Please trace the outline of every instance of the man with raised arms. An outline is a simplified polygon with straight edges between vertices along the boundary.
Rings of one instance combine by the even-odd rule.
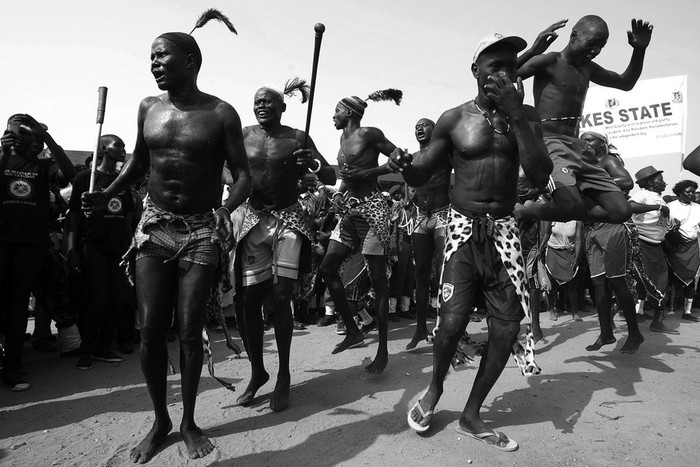
[[[336,308],[346,327],[346,338],[334,348],[333,354],[362,345],[365,337],[357,326],[347,300],[339,271],[342,263],[353,251],[360,251],[365,257],[375,293],[375,305],[379,335],[379,343],[375,359],[365,368],[368,373],[381,373],[388,363],[388,283],[386,269],[386,259],[389,243],[389,218],[388,207],[377,187],[377,175],[390,172],[386,164],[378,166],[379,153],[389,156],[395,147],[378,128],[360,126],[367,103],[358,97],[352,96],[341,100],[336,106],[333,118],[335,128],[342,131],[338,161],[343,182],[340,188],[345,197],[344,212],[332,235],[320,269]],[[367,100],[386,100],[386,96],[400,103],[401,92],[396,90],[374,92]]]
[[[275,333],[279,358],[279,368],[276,386],[270,400],[270,408],[274,411],[284,410],[288,404],[290,384],[289,364],[293,324],[290,302],[293,286],[299,275],[300,256],[310,258],[310,242],[313,236],[298,199],[298,180],[309,172],[315,172],[323,183],[333,185],[336,180],[335,172],[317,150],[313,142],[304,132],[281,124],[282,113],[286,110],[284,95],[292,95],[297,88],[305,98],[305,82],[292,79],[282,91],[272,87],[262,87],[255,93],[254,110],[258,124],[243,129],[244,143],[249,162],[252,181],[252,192],[245,209],[245,218],[240,237],[242,284],[244,288],[244,311],[240,331],[245,334],[245,342],[252,369],[251,379],[246,389],[238,399],[238,404],[245,405],[252,403],[257,390],[270,379],[263,362],[263,343],[264,325],[261,308],[266,297],[272,295]],[[301,255],[303,242],[307,242],[305,255]]]
[[[538,187],[546,186],[552,165],[543,142],[537,111],[522,104],[524,94],[521,81],[514,86],[518,52],[525,48],[526,42],[519,37],[490,34],[478,44],[471,69],[478,85],[478,93],[475,99],[445,112],[437,122],[428,146],[412,164],[411,157],[398,150],[392,154],[391,167],[402,172],[409,185],[420,186],[450,159],[455,171],[455,185],[452,191],[452,203],[445,235],[445,255],[441,277],[440,326],[434,341],[433,377],[430,386],[408,413],[408,424],[419,433],[428,430],[436,406],[443,392],[443,383],[452,359],[472,313],[477,290],[483,290],[487,308],[489,324],[488,350],[481,360],[471,392],[457,428],[460,433],[506,451],[518,449],[516,442],[488,427],[480,416],[480,408],[503,370],[519,333],[521,320],[529,310],[523,263],[516,223],[512,215],[517,196],[517,183],[520,164],[531,182]]]
[[[183,410],[180,430],[190,458],[204,457],[215,448],[194,421],[194,410],[203,360],[202,331],[206,315],[205,306],[215,281],[220,259],[232,237],[229,213],[245,199],[249,185],[249,175],[239,116],[232,106],[218,98],[200,91],[196,82],[202,59],[198,45],[192,36],[182,33],[165,33],[155,39],[151,47],[151,71],[163,95],[144,98],[139,107],[136,145],[133,154],[116,180],[105,191],[83,194],[84,209],[100,208],[113,196],[140,179],[150,170],[147,204],[128,255],[135,255],[135,281],[141,324],[141,365],[154,408],[155,418],[152,429],[131,452],[131,461],[144,464],[151,459],[172,428],[167,406],[167,334],[173,320],[173,310],[178,314]],[[225,205],[221,205],[222,185],[220,180],[225,162],[235,180]]]
[[[593,221],[624,222],[631,217],[631,209],[624,195],[606,171],[600,166],[593,153],[585,142],[577,138],[582,109],[590,82],[603,86],[626,90],[632,89],[641,75],[646,48],[649,44],[653,26],[641,20],[632,20],[632,27],[628,34],[628,40],[633,49],[631,60],[626,70],[621,74],[606,70],[592,61],[600,52],[608,39],[609,33],[607,25],[599,16],[589,15],[582,18],[573,26],[568,45],[561,51],[535,56],[518,69],[518,76],[524,79],[534,75],[533,85],[535,105],[542,119],[542,125],[548,150],[554,164],[552,175],[554,184],[551,202],[531,205],[517,210],[518,215],[543,220],[565,221],[585,218]],[[585,207],[582,194],[595,203],[591,209]]]

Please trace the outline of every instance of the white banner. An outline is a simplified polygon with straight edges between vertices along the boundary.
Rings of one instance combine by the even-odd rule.
[[[654,79],[640,80],[630,92],[599,86],[592,86],[587,93],[579,132],[592,131],[607,134],[610,143],[614,144],[624,159],[675,153],[681,154],[684,150],[687,107],[687,75]]]

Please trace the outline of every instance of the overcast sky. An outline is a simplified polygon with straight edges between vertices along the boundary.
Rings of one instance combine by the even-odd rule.
[[[339,133],[333,128],[331,118],[337,100],[350,94],[365,97],[374,90],[390,87],[403,89],[405,97],[400,108],[391,103],[369,103],[362,124],[380,127],[394,144],[416,150],[413,127],[420,117],[436,119],[445,110],[473,98],[477,90],[469,69],[476,42],[489,31],[520,35],[531,43],[538,31],[561,18],[571,19],[550,50],[562,50],[576,20],[586,14],[598,14],[607,21],[612,35],[596,62],[619,73],[626,68],[631,54],[626,35],[632,17],[651,21],[654,32],[641,79],[688,74],[689,115],[686,153],[700,145],[700,106],[697,95],[700,84],[696,1],[655,0],[566,2],[562,1],[517,2],[512,0],[478,3],[461,0],[405,1],[371,0],[296,0],[214,1],[188,0],[72,0],[60,1],[40,0],[32,2],[3,2],[0,33],[3,65],[0,116],[25,111],[48,125],[54,138],[67,149],[93,150],[98,86],[108,86],[109,92],[103,133],[115,133],[123,138],[130,152],[135,142],[137,107],[142,98],[159,93],[149,69],[150,44],[158,34],[168,31],[190,31],[200,13],[211,6],[221,9],[231,20],[240,34],[235,37],[221,23],[211,23],[194,33],[204,56],[198,87],[229,102],[238,110],[244,126],[256,123],[251,109],[255,89],[266,83],[282,86],[287,79],[296,76],[310,79],[314,38],[313,24],[321,21],[325,26],[310,135],[330,163],[336,163]],[[304,129],[307,106],[291,99],[282,123]]]

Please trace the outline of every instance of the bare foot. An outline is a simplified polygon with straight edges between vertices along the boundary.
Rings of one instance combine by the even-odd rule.
[[[364,368],[369,374],[379,374],[383,372],[388,362],[388,354],[385,350],[385,352],[378,352],[373,362]]]
[[[241,347],[229,336],[227,336],[226,339],[226,346],[231,350],[237,355],[241,355],[242,351]]]
[[[236,400],[237,404],[244,406],[248,405],[252,403],[255,397],[257,392],[269,379],[269,374],[265,372],[263,376],[259,377],[252,377],[251,380],[241,396]]]
[[[181,427],[181,434],[187,448],[189,458],[194,459],[201,458],[207,455],[213,451],[215,447],[212,442],[208,439],[198,427],[195,426],[191,429],[185,429]]]
[[[620,350],[621,353],[632,354],[636,353],[640,346],[644,341],[643,335],[639,334],[637,335],[629,335],[627,339],[624,344]]]
[[[598,350],[604,345],[606,345],[611,344],[616,342],[616,338],[615,337],[603,338],[599,336],[595,342],[593,344],[586,346],[586,350],[589,351],[594,351]]]
[[[284,410],[288,407],[290,387],[290,378],[288,375],[285,377],[278,377],[275,388],[270,399],[270,409],[276,412]]]
[[[582,319],[579,314],[573,312],[572,319],[577,322],[581,322],[582,320]]]
[[[331,353],[334,354],[340,353],[348,349],[356,348],[364,343],[364,337],[362,333],[356,334],[347,334],[344,340],[337,344]]]
[[[543,333],[540,326],[532,326],[532,331],[534,343],[536,343],[543,338]]]
[[[411,350],[415,348],[419,342],[420,342],[426,339],[428,335],[428,333],[427,329],[420,330],[416,329],[415,333],[410,342],[406,345],[405,349],[407,350]]]
[[[559,320],[558,319],[558,316],[556,312],[552,311],[550,311],[549,316],[550,316],[550,320],[555,321]]]
[[[130,450],[130,458],[133,463],[144,464],[148,462],[154,455],[169,433],[172,429],[172,424],[169,418],[166,421],[162,422],[155,421],[150,431],[139,444]]]

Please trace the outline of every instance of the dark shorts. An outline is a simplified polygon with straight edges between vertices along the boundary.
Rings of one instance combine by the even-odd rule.
[[[575,186],[581,191],[592,189],[607,192],[619,192],[620,190],[611,177],[600,165],[596,160],[595,155],[586,142],[578,138],[548,133],[544,137],[546,146],[553,163],[553,169],[551,175],[555,189],[571,186]]]
[[[379,238],[362,215],[356,212],[350,212],[341,219],[332,233],[330,239],[338,242],[348,247],[354,252],[359,252],[365,255],[384,255],[384,247]]]
[[[628,249],[628,239],[626,227],[622,224],[598,223],[594,223],[586,234],[586,248],[591,278],[604,275],[608,278],[624,277],[627,271]]]
[[[471,238],[451,256],[444,267],[442,275],[441,296],[442,296],[440,312],[445,313],[463,314],[467,316],[471,315],[475,305],[475,299],[478,291],[482,291],[486,303],[487,315],[504,320],[520,322],[525,316],[515,287],[494,245],[489,241],[478,243]]]

